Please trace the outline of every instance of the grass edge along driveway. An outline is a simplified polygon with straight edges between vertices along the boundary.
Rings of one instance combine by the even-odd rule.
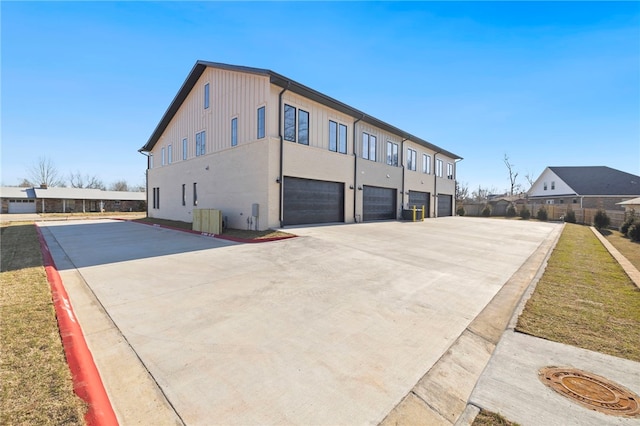
[[[65,358],[52,300],[50,288],[43,265],[36,229],[33,223],[16,223],[1,227],[1,259],[0,280],[2,290],[0,294],[0,344],[2,354],[0,358],[0,381],[1,387],[0,424],[83,425],[86,405],[74,392],[71,374]]]

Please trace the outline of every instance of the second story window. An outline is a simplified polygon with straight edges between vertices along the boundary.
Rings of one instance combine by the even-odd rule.
[[[439,177],[443,177],[443,161],[439,159],[437,159],[436,162],[436,175]]]
[[[309,145],[309,112],[299,109],[298,112],[298,143],[306,145]]]
[[[187,138],[183,138],[182,142],[183,160],[186,160],[188,155],[188,145]]]
[[[451,163],[447,163],[447,179],[453,180],[454,178],[454,173],[453,164]]]
[[[237,136],[237,118],[233,118],[231,122],[231,146],[237,146],[237,141],[238,143]]]
[[[210,100],[210,87],[209,83],[206,83],[204,87],[204,109],[208,109],[209,108]]]
[[[204,155],[206,152],[206,133],[207,132],[203,131],[202,132],[196,133],[196,156]]]
[[[167,150],[168,156],[168,164],[171,164],[173,161],[172,149],[172,145],[170,143],[168,146],[168,152]]]
[[[543,185],[543,189],[545,192],[548,188],[547,187],[547,182],[544,182]]]
[[[422,172],[426,174],[430,174],[431,172],[430,170],[431,160],[430,156],[426,154],[423,154],[422,163]]]
[[[398,167],[398,144],[390,141],[387,141],[387,164],[390,165]]]
[[[372,161],[376,161],[376,148],[377,138],[374,136],[367,133],[363,133],[362,142],[362,158],[367,159]]]
[[[164,146],[161,150],[161,164],[162,166],[166,165],[166,158],[165,154],[165,150]]]
[[[155,155],[151,154],[149,156],[149,169],[152,169],[154,166],[154,156]]]
[[[263,106],[257,109],[257,138],[260,139],[265,137],[265,107]]]
[[[416,169],[417,154],[415,150],[409,148],[407,151],[407,168],[410,170],[415,171]]]
[[[346,154],[347,152],[347,126],[338,123],[330,120],[329,123],[329,150]]]
[[[295,142],[296,140],[296,111],[295,107],[285,104],[284,109],[284,140]]]
[[[555,190],[555,181],[552,181],[551,184],[551,190]]]

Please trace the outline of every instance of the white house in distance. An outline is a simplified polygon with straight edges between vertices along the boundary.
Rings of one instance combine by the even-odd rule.
[[[599,208],[607,210],[621,210],[625,208],[620,203],[640,196],[640,176],[635,175],[604,166],[575,166],[573,167],[547,167],[533,184],[528,193],[529,200],[534,201],[538,200],[547,204],[569,204],[581,208]]]
[[[461,157],[297,82],[269,70],[201,61],[197,61],[149,139],[139,151],[148,156],[147,179],[149,217],[191,222],[194,208],[221,209],[228,227],[259,229],[301,224],[340,222],[348,223],[399,218],[402,209],[412,205],[425,206],[427,216],[448,216],[454,211],[456,162]]]

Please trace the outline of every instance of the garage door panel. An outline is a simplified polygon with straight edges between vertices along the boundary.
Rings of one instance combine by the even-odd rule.
[[[363,221],[396,219],[396,202],[397,190],[394,188],[388,188],[369,186],[363,186]]]
[[[288,177],[284,177],[284,206],[283,219],[284,225],[292,225],[337,222],[344,222],[344,183]]]
[[[426,211],[425,213],[425,217],[429,217],[430,207],[430,193],[426,192],[414,191],[409,191],[409,200],[408,205],[410,208],[415,205],[419,210],[423,205]]]
[[[447,195],[439,194],[438,197],[438,209],[437,207],[438,212],[437,216],[440,217],[448,216],[452,216],[452,195]]]
[[[25,200],[10,200],[8,207],[8,213],[36,213],[36,207],[35,200],[23,199]]]

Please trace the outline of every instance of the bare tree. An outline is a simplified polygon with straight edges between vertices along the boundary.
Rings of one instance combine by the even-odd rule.
[[[34,186],[28,179],[24,178],[23,179],[19,185],[17,186],[25,188],[32,187]]]
[[[510,185],[510,189],[509,193],[512,197],[514,194],[514,190],[518,188],[516,183],[516,179],[519,173],[514,170],[515,165],[514,165],[509,161],[509,157],[505,152],[504,156],[504,160],[503,160],[507,168],[509,173]]]
[[[533,186],[534,180],[534,179],[531,174],[531,173],[528,172],[525,176],[525,178],[529,185],[529,189]]]
[[[115,182],[110,186],[110,190],[115,191],[129,191],[128,184],[125,180],[120,180]]]
[[[70,173],[69,180],[71,187],[76,188],[85,188],[100,189],[104,190],[106,188],[103,182],[96,176],[91,176],[87,174],[83,175],[78,171],[75,173]]]
[[[455,189],[456,193],[456,199],[457,201],[461,201],[465,200],[469,198],[469,191],[468,184],[462,182],[456,181],[456,185]]]
[[[29,181],[37,185],[45,185],[48,187],[64,187],[65,183],[55,165],[49,157],[40,157],[36,163],[29,169],[30,177]]]

